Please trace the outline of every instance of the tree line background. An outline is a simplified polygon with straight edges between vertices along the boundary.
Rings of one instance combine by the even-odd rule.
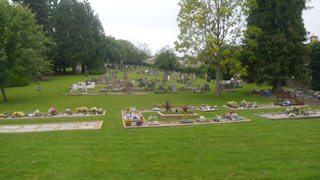
[[[299,78],[305,81],[311,80],[311,88],[319,90],[320,79],[319,62],[319,41],[308,45],[304,44],[307,36],[302,17],[302,11],[307,8],[307,0],[272,0],[268,1],[258,0],[182,0],[178,3],[181,8],[177,19],[180,30],[179,40],[175,42],[175,49],[165,46],[158,52],[155,61],[155,66],[161,69],[202,74],[207,73],[218,81],[222,79],[230,79],[233,75],[240,74],[246,81],[259,83],[270,82],[273,86],[273,93],[282,89],[282,82],[289,78]],[[46,74],[64,74],[69,67],[75,73],[77,66],[81,65],[84,72],[85,65],[91,74],[104,74],[104,63],[142,65],[144,60],[151,56],[150,47],[144,43],[137,46],[126,40],[118,40],[111,36],[106,36],[98,16],[91,7],[88,0],[81,1],[75,0],[14,0],[10,2],[6,0],[0,0],[0,87],[5,100],[4,86],[13,78],[21,77],[36,78]],[[175,50],[183,54],[189,63],[203,62],[201,66],[184,66],[178,63]],[[219,83],[216,83],[216,96],[220,97]]]

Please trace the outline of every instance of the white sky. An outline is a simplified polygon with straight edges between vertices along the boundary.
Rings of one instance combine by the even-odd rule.
[[[173,42],[176,40],[179,33],[179,29],[176,21],[178,13],[180,9],[178,5],[179,0],[89,0],[90,3],[95,12],[99,15],[99,18],[104,28],[106,35],[110,35],[118,39],[128,40],[136,45],[140,43],[147,43],[151,48],[153,54],[160,50],[163,46],[167,45],[174,47]],[[312,9],[304,12],[303,16],[306,28],[310,35],[315,35],[319,37],[320,15],[320,0],[313,0],[307,5],[315,7]]]

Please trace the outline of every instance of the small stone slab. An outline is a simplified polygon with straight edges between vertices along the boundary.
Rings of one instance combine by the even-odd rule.
[[[93,129],[100,129],[103,123],[103,121],[87,121],[85,122],[72,122],[58,123],[38,124],[31,124],[11,125],[0,125],[0,133],[17,133],[36,132],[51,131],[70,130],[74,130]]]
[[[320,118],[320,110],[314,110],[315,114],[309,114],[308,116],[300,115],[296,115],[296,117],[288,117],[285,112],[269,113],[254,114],[254,115],[265,118],[273,120],[298,120],[309,119],[313,119]]]

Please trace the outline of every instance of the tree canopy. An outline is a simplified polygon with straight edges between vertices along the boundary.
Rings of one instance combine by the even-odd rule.
[[[40,75],[43,72],[47,71],[50,65],[45,55],[46,49],[45,43],[49,43],[49,40],[42,31],[42,26],[37,25],[37,22],[33,13],[27,8],[17,3],[9,4],[9,2],[5,0],[1,0],[0,3],[0,69],[0,86],[4,100],[7,101],[4,89],[4,84],[6,80],[13,76],[19,75],[24,76]]]
[[[165,47],[164,46],[156,56],[155,63],[155,65],[159,68],[165,70],[178,70],[180,65],[178,61],[177,63],[177,57],[173,49],[170,48],[166,46]]]
[[[215,97],[221,97],[219,84],[220,80],[220,72],[221,66],[225,67],[226,64],[231,64],[232,70],[236,70],[239,74],[245,74],[245,70],[241,66],[241,62],[231,56],[232,52],[238,52],[234,48],[237,44],[239,38],[241,37],[242,31],[245,26],[244,18],[249,12],[250,6],[254,5],[255,0],[181,0],[179,4],[181,8],[177,19],[179,23],[180,30],[179,41],[175,42],[177,50],[190,56],[195,57],[199,60],[207,64],[213,64],[216,69],[216,88]]]
[[[251,14],[248,19],[248,28],[245,43],[245,57],[242,61],[250,67],[249,72],[259,84],[268,80],[273,83],[273,87],[272,92],[280,91],[282,90],[282,86],[281,82],[287,78],[296,77],[303,77],[305,70],[304,60],[307,52],[304,44],[306,33],[302,18],[302,12],[305,7],[306,0],[273,0],[267,1],[261,0],[257,0],[258,8],[253,8]]]
[[[312,76],[311,83],[311,88],[314,90],[320,91],[320,41],[316,41],[312,43],[310,47],[311,50],[309,56],[310,60],[310,64],[309,67],[311,70],[311,78]]]
[[[56,70],[67,67],[72,67],[75,72],[76,65],[79,63],[83,65],[87,65],[88,69],[95,69],[99,68],[103,70],[104,59],[105,53],[105,37],[103,28],[97,15],[95,15],[88,1],[80,2],[76,0],[61,0],[61,2],[59,3],[55,12],[54,25],[54,38],[56,41],[58,46],[59,58],[55,61],[54,65]]]

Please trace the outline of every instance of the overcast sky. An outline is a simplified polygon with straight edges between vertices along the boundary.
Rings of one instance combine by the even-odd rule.
[[[179,29],[177,25],[177,15],[180,9],[178,5],[179,0],[89,0],[90,3],[96,14],[98,14],[104,28],[106,35],[110,35],[118,39],[128,40],[136,45],[140,43],[147,43],[152,49],[153,54],[160,50],[163,46],[167,45],[174,47],[173,42],[176,40],[179,33]],[[310,35],[315,35],[319,37],[320,15],[320,0],[313,0],[307,5],[315,7],[312,9],[304,12],[304,19],[307,31],[310,32]]]

